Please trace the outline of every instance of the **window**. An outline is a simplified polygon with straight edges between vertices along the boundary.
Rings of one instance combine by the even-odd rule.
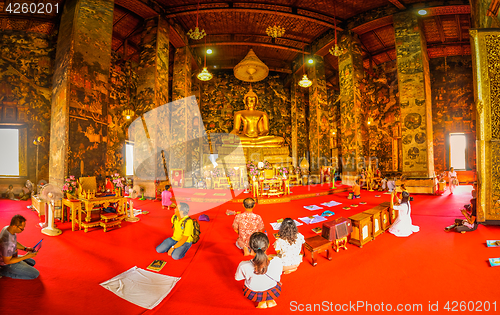
[[[20,176],[19,150],[19,129],[12,129],[2,128],[0,131],[0,146],[2,153],[0,156],[0,176]]]
[[[126,164],[126,176],[132,176],[134,175],[133,156],[133,150],[134,146],[132,144],[128,143],[127,142],[125,146],[126,148],[126,158],[125,156]]]
[[[454,167],[455,170],[466,170],[466,138],[465,134],[461,133],[451,133],[450,136],[450,167]]]

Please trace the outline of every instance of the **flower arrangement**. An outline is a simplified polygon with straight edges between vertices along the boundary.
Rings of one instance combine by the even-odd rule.
[[[115,173],[112,177],[112,182],[115,188],[123,188],[124,186],[124,181],[126,180],[117,173]]]
[[[257,176],[259,172],[258,168],[254,161],[251,161],[247,163],[246,168],[247,166],[247,171],[250,176]]]
[[[211,172],[212,177],[220,177],[221,175],[221,173],[219,169],[216,168],[212,171]]]
[[[262,162],[264,163],[264,167],[262,168],[267,169],[271,169],[273,168],[269,161],[265,160]]]
[[[283,177],[287,176],[289,172],[287,168],[285,167],[278,167],[277,170],[280,176]]]
[[[71,175],[70,176],[65,178],[65,181],[62,190],[63,191],[69,194],[75,194],[76,192],[77,183],[76,180],[75,176]]]

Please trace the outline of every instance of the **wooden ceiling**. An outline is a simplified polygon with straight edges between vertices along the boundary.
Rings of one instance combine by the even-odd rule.
[[[193,48],[200,57],[204,55],[205,39],[197,41],[190,39],[186,44],[182,39],[188,31],[197,25],[207,33],[205,45],[215,52],[207,57],[207,65],[213,69],[232,69],[248,52],[251,47],[256,54],[272,71],[285,74],[292,74],[292,63],[305,50],[306,54],[310,53],[312,44],[336,27],[339,32],[348,28],[358,34],[362,45],[366,68],[396,59],[395,44],[392,14],[407,10],[414,10],[425,7],[429,13],[421,19],[428,47],[427,51],[430,58],[470,54],[470,45],[468,33],[471,26],[470,7],[467,0],[458,0],[451,2],[403,0],[263,0],[239,1],[225,0],[195,0],[115,0],[112,49],[122,55],[124,59],[138,60],[139,46],[144,20],[159,14],[177,26],[171,28],[171,44],[173,48],[179,48],[187,44]],[[0,2],[0,30],[22,30],[50,34],[57,29],[62,10],[57,14],[36,15],[24,14],[7,14],[4,9],[11,1]],[[333,44],[330,40],[314,52],[325,57],[327,79],[334,85],[338,66],[337,58],[327,52]],[[284,36],[276,39],[267,36],[266,27],[276,25],[286,28]],[[64,5],[64,0],[34,0],[35,4],[40,2]],[[364,23],[358,22],[362,20],[368,21],[371,15],[371,21]],[[177,27],[183,31],[174,31]]]

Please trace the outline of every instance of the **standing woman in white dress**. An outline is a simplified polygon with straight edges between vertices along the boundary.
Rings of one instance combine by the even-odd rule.
[[[302,245],[304,244],[305,240],[303,235],[299,233],[296,225],[293,219],[289,218],[285,218],[282,223],[278,232],[279,238],[275,241],[274,246],[277,253],[277,256],[281,258],[283,263],[283,272],[286,274],[296,271],[299,265],[302,261]]]
[[[450,192],[452,195],[456,187],[459,183],[457,176],[457,174],[453,167],[451,167],[449,173],[448,172],[449,182]]]
[[[415,232],[417,232],[421,229],[419,227],[412,224],[411,213],[411,208],[409,200],[409,193],[405,190],[402,191],[402,199],[400,200],[396,197],[398,204],[394,204],[394,198],[396,195],[396,190],[394,189],[391,195],[391,199],[390,204],[391,208],[398,211],[398,216],[392,226],[390,227],[389,232],[394,235],[400,237],[406,237],[410,235]]]

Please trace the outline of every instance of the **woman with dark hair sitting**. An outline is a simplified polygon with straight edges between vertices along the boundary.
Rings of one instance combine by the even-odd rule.
[[[397,197],[397,204],[394,203],[394,198],[396,195],[396,190],[394,189],[391,194],[390,207],[395,210],[398,210],[398,216],[396,220],[390,228],[389,232],[399,237],[406,237],[420,230],[419,227],[412,224],[411,214],[410,195],[406,190],[402,190],[402,198],[400,201]]]
[[[305,240],[303,235],[299,233],[296,225],[293,219],[289,218],[285,218],[282,223],[279,230],[279,238],[275,241],[274,246],[278,256],[282,259],[283,264],[283,268],[284,274],[288,274],[292,272],[296,271],[299,265],[302,261],[302,245],[304,244]]]
[[[269,246],[269,240],[266,234],[259,232],[254,232],[249,239],[249,245],[255,254],[254,259],[241,262],[238,267],[235,276],[236,281],[245,280],[243,290],[244,296],[250,300],[258,303],[256,308],[269,308],[277,305],[274,300],[281,295],[281,284],[280,279],[283,267],[281,259],[276,257],[269,261],[266,251]]]

